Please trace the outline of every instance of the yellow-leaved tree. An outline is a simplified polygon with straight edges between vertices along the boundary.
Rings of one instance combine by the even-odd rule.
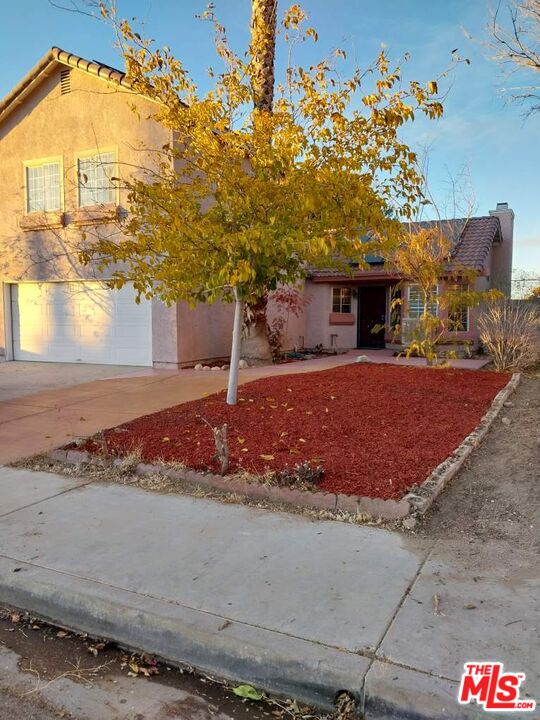
[[[254,303],[279,286],[297,283],[311,267],[360,262],[370,253],[387,256],[400,236],[400,220],[412,217],[422,197],[422,180],[413,150],[401,139],[400,129],[420,112],[434,119],[443,113],[436,83],[405,82],[400,67],[391,68],[384,50],[365,73],[358,69],[345,79],[335,69],[345,52],[306,68],[289,64],[282,82],[278,84],[271,108],[255,101],[258,84],[252,77],[261,69],[252,49],[243,58],[232,51],[223,28],[208,10],[205,16],[213,23],[216,50],[223,68],[209,71],[213,80],[211,90],[200,92],[184,65],[168,48],[159,49],[135,32],[128,21],[117,19],[108,3],[101,2],[101,13],[113,22],[133,89],[155,101],[155,118],[172,131],[173,141],[156,152],[151,182],[136,175],[120,178],[129,190],[130,212],[123,221],[124,239],[103,238],[92,241],[82,254],[83,261],[97,260],[101,269],[121,264],[113,273],[111,284],[118,287],[131,280],[140,296],[160,298],[164,303],[229,301],[236,303],[227,402],[236,403],[241,326],[244,303]],[[314,29],[304,28],[305,14],[296,4],[286,12],[280,25],[285,41],[291,45],[318,37]]]

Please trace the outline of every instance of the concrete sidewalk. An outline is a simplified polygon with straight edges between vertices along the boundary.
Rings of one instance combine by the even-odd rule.
[[[477,708],[459,706],[455,696],[465,660],[501,660],[509,670],[528,674],[522,693],[540,700],[540,655],[538,645],[540,572],[537,555],[516,557],[495,543],[445,545],[379,529],[334,522],[314,522],[302,517],[183,496],[160,495],[127,486],[90,484],[51,474],[0,468],[0,603],[25,608],[67,627],[76,628],[229,678],[240,680],[328,708],[338,690],[350,690],[365,704],[366,718],[423,719],[482,717],[485,713]]]

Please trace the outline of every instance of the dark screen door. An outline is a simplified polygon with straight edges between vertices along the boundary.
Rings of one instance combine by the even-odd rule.
[[[386,301],[387,289],[383,286],[367,286],[358,288],[358,342],[357,344],[359,348],[384,348],[384,327],[377,332],[373,332],[373,328],[378,325],[384,326],[386,319]]]

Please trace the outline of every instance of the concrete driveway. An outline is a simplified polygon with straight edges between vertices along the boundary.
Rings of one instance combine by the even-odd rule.
[[[61,365],[45,363],[7,363],[0,365],[0,447],[0,463],[5,463],[50,449],[77,437],[85,436],[145,414],[222,389],[226,385],[227,373],[195,373],[191,371],[163,371],[134,367]]]
[[[34,362],[18,362],[0,362],[0,402],[8,401],[42,391],[68,387],[96,380],[128,375],[135,375],[148,369],[126,366],[68,363]]]
[[[119,366],[11,362],[0,364],[0,465],[57,447],[74,438],[85,436],[141,416],[224,389],[227,384],[228,373],[223,371],[198,372],[193,370],[159,370]],[[352,362],[353,356],[341,355],[289,365],[265,366],[241,371],[240,383],[270,375],[320,370]]]

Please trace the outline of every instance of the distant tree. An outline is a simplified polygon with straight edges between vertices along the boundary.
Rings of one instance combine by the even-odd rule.
[[[361,262],[366,254],[387,254],[400,235],[400,220],[412,217],[422,197],[422,179],[413,150],[401,139],[401,129],[419,111],[433,119],[442,115],[436,80],[424,86],[414,80],[405,84],[400,67],[391,70],[384,50],[365,73],[357,69],[349,79],[339,76],[333,63],[346,54],[338,49],[334,61],[324,60],[307,69],[289,64],[283,83],[279,84],[271,112],[256,106],[255,74],[260,71],[251,49],[245,60],[231,50],[224,29],[209,11],[205,16],[213,22],[217,54],[226,66],[219,73],[210,68],[213,88],[201,94],[181,61],[166,48],[156,49],[124,20],[117,20],[110,6],[102,2],[101,13],[114,24],[133,89],[156,102],[155,118],[171,130],[175,141],[158,150],[151,183],[134,175],[120,179],[129,191],[130,212],[123,222],[124,239],[96,238],[82,253],[84,261],[97,260],[101,270],[122,264],[112,272],[112,285],[118,287],[131,280],[139,296],[160,298],[164,303],[230,301],[236,305],[227,402],[236,403],[241,321],[245,303],[255,303],[267,293],[305,277],[310,266],[339,265],[347,270],[351,259]],[[281,27],[290,46],[318,36],[312,28],[303,29],[306,15],[295,5],[285,15]]]
[[[502,7],[500,1],[493,13],[489,28],[491,36],[490,46],[494,52],[494,59],[510,69],[510,72],[518,77],[529,77],[530,81],[526,80],[508,89],[514,99],[528,107],[528,114],[540,111],[540,0],[513,0]],[[505,6],[507,12],[502,11]]]
[[[540,282],[540,271],[529,271],[518,268],[514,268],[512,272],[512,297],[518,299],[526,299],[529,295]]]

